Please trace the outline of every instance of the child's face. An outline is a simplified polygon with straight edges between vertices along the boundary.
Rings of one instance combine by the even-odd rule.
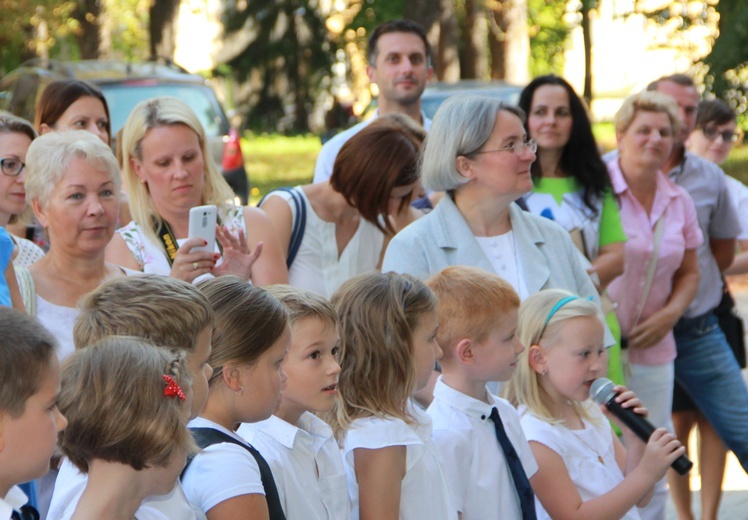
[[[598,318],[585,316],[568,319],[555,325],[559,328],[540,342],[545,356],[546,363],[544,367],[547,371],[546,375],[540,376],[540,383],[552,398],[559,403],[569,400],[584,401],[590,397],[590,386],[594,380],[605,375],[607,368],[607,353],[604,347],[604,326]]]
[[[195,349],[188,354],[187,364],[192,380],[191,418],[196,417],[202,409],[207,400],[208,394],[208,381],[213,373],[213,369],[208,362],[211,351],[211,345],[212,331],[210,325],[202,330],[197,339]]]
[[[10,485],[28,481],[42,476],[48,472],[50,459],[54,452],[57,441],[57,434],[66,427],[67,421],[57,408],[57,402],[60,390],[60,368],[56,354],[52,353],[48,366],[39,373],[40,382],[37,392],[28,398],[22,415],[13,419],[7,412],[0,412],[0,452],[3,462],[3,473],[13,475],[14,482],[9,482]]]
[[[274,411],[280,398],[282,389],[287,378],[282,363],[287,353],[291,336],[290,327],[287,326],[284,332],[269,350],[264,352],[254,364],[241,367],[241,384],[244,390],[240,412],[243,417],[237,418],[242,422],[257,422],[267,419]]]
[[[415,391],[422,389],[428,384],[429,378],[435,366],[435,360],[442,358],[442,351],[436,340],[436,336],[438,328],[438,316],[435,310],[423,315],[419,321],[412,334],[414,354],[416,384]]]
[[[497,325],[482,342],[476,342],[473,347],[475,378],[485,382],[494,381],[507,381],[512,377],[518,361],[518,356],[525,349],[516,334],[518,313],[518,309],[513,309],[500,318]]]
[[[290,348],[282,367],[289,378],[281,398],[279,413],[284,419],[288,416],[298,417],[305,411],[318,413],[331,411],[337,394],[337,382],[341,370],[337,359],[338,349],[338,334],[335,326],[318,318],[310,317],[297,322],[293,327]]]

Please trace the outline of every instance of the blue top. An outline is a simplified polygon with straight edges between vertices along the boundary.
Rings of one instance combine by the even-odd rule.
[[[6,306],[11,307],[12,305],[9,289],[4,274],[10,261],[14,247],[14,244],[7,231],[2,227],[0,227],[0,269],[4,275],[0,277],[0,306]]]

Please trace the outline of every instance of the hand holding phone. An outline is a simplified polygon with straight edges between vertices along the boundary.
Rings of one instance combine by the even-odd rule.
[[[215,248],[217,213],[217,208],[213,205],[205,205],[191,208],[189,217],[188,238],[200,238],[208,242],[206,246],[192,248],[191,252],[203,251],[210,252],[214,252]]]

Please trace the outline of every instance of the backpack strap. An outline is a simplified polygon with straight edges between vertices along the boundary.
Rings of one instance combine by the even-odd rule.
[[[229,443],[237,445],[243,448],[249,452],[255,460],[258,465],[268,507],[270,520],[286,520],[281,504],[276,485],[270,468],[267,462],[257,450],[253,447],[240,441],[225,433],[213,428],[189,428],[199,448],[204,449],[209,446],[224,443]],[[189,457],[180,477],[182,479],[186,473],[195,455]]]
[[[289,270],[297,254],[304,236],[307,216],[307,209],[304,197],[300,192],[300,188],[291,188],[283,187],[272,191],[262,197],[257,206],[261,207],[267,197],[275,191],[282,191],[290,194],[292,203],[294,204],[295,211],[286,264]]]

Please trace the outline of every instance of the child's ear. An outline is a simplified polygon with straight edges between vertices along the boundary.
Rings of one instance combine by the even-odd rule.
[[[221,374],[224,382],[228,389],[236,393],[243,391],[240,366],[230,363],[224,366]]]
[[[462,338],[457,344],[454,348],[455,355],[460,362],[464,364],[471,365],[475,363],[473,347],[475,346],[472,340],[468,338]]]
[[[548,372],[547,359],[542,348],[538,345],[530,345],[528,352],[528,358],[530,366],[536,373],[543,375]]]

